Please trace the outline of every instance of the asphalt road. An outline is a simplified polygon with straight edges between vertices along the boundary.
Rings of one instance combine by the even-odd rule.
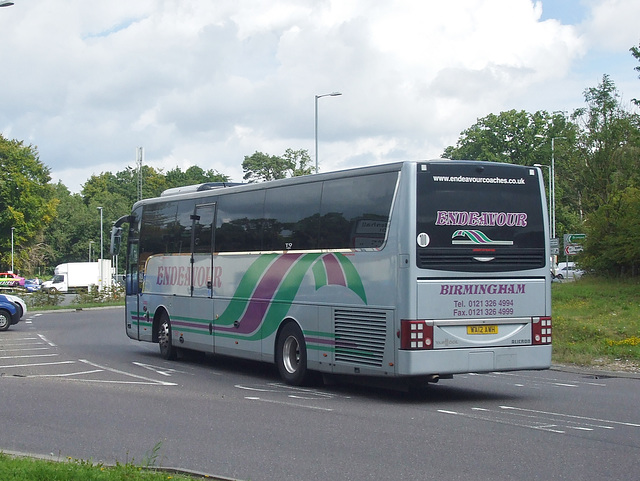
[[[348,383],[314,388],[295,388],[283,385],[270,365],[216,357],[192,357],[169,363],[159,358],[157,345],[129,340],[124,333],[123,308],[35,314],[29,312],[27,320],[0,334],[0,450],[113,463],[117,461],[186,469],[240,480],[402,480],[407,479],[472,480],[636,480],[640,467],[640,379],[553,371],[455,376],[416,394]]]

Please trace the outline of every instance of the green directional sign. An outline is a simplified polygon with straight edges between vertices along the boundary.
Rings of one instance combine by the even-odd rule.
[[[578,254],[584,250],[583,245],[580,243],[586,238],[586,234],[564,234],[564,252],[566,256],[572,256]]]
[[[583,240],[586,238],[586,234],[565,234],[564,237],[564,243],[565,245],[575,243]]]

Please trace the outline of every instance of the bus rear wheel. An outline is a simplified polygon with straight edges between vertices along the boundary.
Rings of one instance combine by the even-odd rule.
[[[166,312],[161,315],[158,330],[158,341],[161,357],[166,360],[176,360],[176,349],[172,343],[172,336],[170,319]]]
[[[296,323],[290,322],[283,327],[277,339],[275,357],[277,367],[281,377],[288,385],[303,385],[306,381],[308,377],[307,364],[307,355],[306,346],[302,332]]]

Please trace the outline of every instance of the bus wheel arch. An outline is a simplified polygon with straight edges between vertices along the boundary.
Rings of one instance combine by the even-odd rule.
[[[161,357],[166,360],[175,360],[177,356],[177,348],[172,345],[172,331],[170,317],[168,312],[164,308],[160,308],[155,313],[153,325],[153,339],[157,341],[159,345]]]
[[[296,321],[290,319],[284,321],[280,327],[276,336],[275,351],[275,363],[281,377],[287,384],[300,386],[305,384],[309,376],[307,365],[307,349],[302,330]]]

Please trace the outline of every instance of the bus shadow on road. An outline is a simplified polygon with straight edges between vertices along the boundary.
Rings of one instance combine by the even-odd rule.
[[[442,380],[437,383],[415,380],[410,381],[393,378],[376,378],[341,375],[326,375],[316,374],[305,387],[345,396],[373,399],[384,402],[414,404],[436,404],[456,402],[467,403],[486,401],[498,401],[521,400],[527,396],[523,394],[516,395],[493,390],[474,387],[463,387],[458,384],[456,378]],[[176,366],[180,364],[214,370],[218,375],[226,376],[236,382],[261,384],[262,383],[282,383],[275,366],[265,362],[242,359],[221,355],[215,355],[192,351],[181,350]],[[148,351],[149,358],[159,359],[158,354]]]
[[[352,378],[347,377],[339,378],[335,383],[325,385],[325,388],[339,390],[342,395],[349,395],[374,399],[387,402],[413,404],[422,404],[426,403],[435,404],[457,402],[469,402],[521,400],[526,396],[493,391],[489,389],[480,389],[455,385],[456,381],[449,379],[435,383],[408,381],[400,379]]]

